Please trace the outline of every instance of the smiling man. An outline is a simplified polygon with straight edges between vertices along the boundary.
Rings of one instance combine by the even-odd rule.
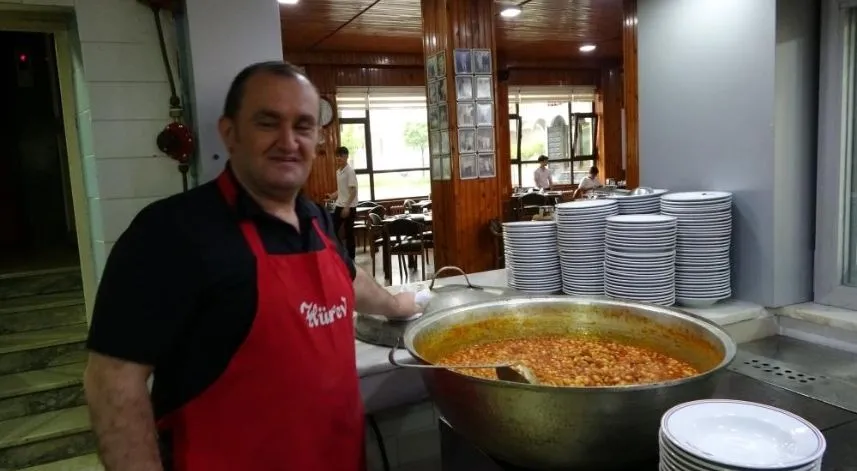
[[[88,343],[91,352],[85,378],[86,394],[102,460],[109,471],[333,470],[356,471],[363,467],[363,414],[355,363],[352,314],[355,309],[395,317],[410,317],[419,311],[412,294],[390,295],[354,263],[337,244],[328,213],[299,194],[311,171],[318,139],[319,95],[301,71],[283,61],[250,65],[235,78],[229,90],[218,128],[231,159],[217,180],[153,204],[141,211],[112,249],[99,288]],[[152,373],[154,378],[151,395],[146,382]]]

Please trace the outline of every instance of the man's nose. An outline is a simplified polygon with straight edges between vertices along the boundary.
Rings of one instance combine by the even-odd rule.
[[[290,151],[295,151],[299,148],[298,139],[298,135],[290,126],[285,126],[281,128],[280,137],[279,135],[278,144],[284,149]]]

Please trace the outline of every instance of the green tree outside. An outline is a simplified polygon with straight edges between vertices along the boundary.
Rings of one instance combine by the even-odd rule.
[[[405,144],[412,149],[419,149],[421,154],[422,164],[423,168],[429,165],[426,161],[426,150],[428,146],[428,132],[426,123],[422,122],[409,122],[405,124],[404,135]]]

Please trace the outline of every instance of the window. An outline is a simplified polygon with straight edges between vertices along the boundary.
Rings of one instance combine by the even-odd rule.
[[[425,89],[421,87],[380,87],[367,89],[362,87],[340,87],[337,91],[337,106],[340,118],[340,144],[350,149],[351,162],[358,176],[358,199],[362,201],[424,197],[430,194],[429,154]]]
[[[555,184],[568,184],[580,182],[597,159],[597,148],[595,140],[597,133],[597,117],[594,113],[594,87],[523,87],[510,90],[510,114],[511,172],[513,187],[533,186],[533,174],[538,165],[537,160],[540,155],[547,155],[550,159],[549,167]]]
[[[822,5],[822,49],[820,65],[820,79],[818,168],[815,276],[814,293],[817,302],[857,311],[857,204],[857,116],[857,0],[826,0]]]

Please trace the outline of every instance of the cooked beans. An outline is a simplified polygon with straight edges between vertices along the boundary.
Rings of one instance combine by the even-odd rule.
[[[651,383],[682,378],[694,375],[699,372],[687,363],[649,349],[601,340],[584,339],[565,336],[543,336],[498,341],[466,347],[443,357],[435,363],[443,365],[513,363],[529,367],[542,384],[557,386],[608,386]],[[460,373],[491,379],[497,379],[492,369],[461,369]]]

